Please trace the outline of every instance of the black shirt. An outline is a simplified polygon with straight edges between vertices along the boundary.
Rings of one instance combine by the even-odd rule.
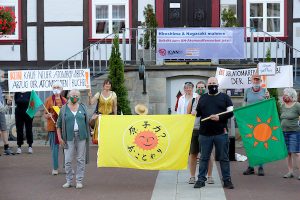
[[[15,103],[16,105],[16,109],[24,111],[24,110],[26,111],[27,110],[30,99],[31,92],[26,92],[22,93],[20,92],[16,92],[14,96]]]
[[[216,95],[210,95],[206,93],[206,94],[202,95],[199,101],[196,109],[197,113],[197,117],[201,117],[203,119],[213,114],[217,114],[222,112],[227,111],[227,107],[233,106],[232,102],[230,98],[227,94],[221,93],[220,93]],[[233,116],[233,112],[230,112],[219,116],[219,121],[214,121],[209,119],[200,123],[200,129],[199,131],[201,135],[210,136],[222,134],[226,131],[227,127],[227,120]]]

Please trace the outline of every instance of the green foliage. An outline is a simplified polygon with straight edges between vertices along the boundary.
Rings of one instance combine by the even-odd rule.
[[[144,9],[143,14],[145,18],[145,22],[142,24],[144,29],[145,27],[146,29],[144,32],[144,37],[140,38],[139,43],[140,45],[144,46],[145,49],[149,49],[150,45],[150,34],[151,36],[151,48],[155,48],[156,46],[156,29],[158,25],[154,11],[152,5],[148,4]]]
[[[280,105],[278,99],[278,89],[276,88],[272,88],[268,89],[271,98],[274,97],[277,103],[277,108],[279,116],[280,116]],[[266,54],[266,62],[270,62],[272,61],[271,56],[270,48],[268,48]]]
[[[222,21],[226,22],[225,23],[225,27],[238,27],[239,25],[237,21],[237,19],[232,9],[224,9],[221,15],[222,17],[221,16]]]
[[[126,115],[130,115],[131,113],[130,104],[129,104],[127,88],[125,87],[124,68],[124,64],[121,58],[121,55],[119,49],[119,36],[115,35],[113,42],[111,54],[109,61],[109,74],[108,78],[112,81],[112,90],[115,92],[117,96],[118,114],[122,113]]]

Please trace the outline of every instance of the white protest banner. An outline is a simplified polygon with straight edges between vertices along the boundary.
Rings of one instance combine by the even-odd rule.
[[[8,71],[8,80],[9,92],[19,92],[35,90],[36,91],[52,91],[52,84],[57,81],[61,82],[64,90],[79,89],[90,89],[90,69],[62,69],[58,70],[54,69],[52,70],[28,70]]]
[[[234,70],[227,69],[218,67],[216,73],[216,77],[218,80],[220,89],[239,89],[248,88],[252,86],[251,81],[251,76],[256,72],[257,68],[242,69]],[[293,72],[292,65],[289,65],[285,66],[277,66],[276,69],[276,74],[273,76],[262,76],[262,86],[269,88],[278,88],[293,87]]]
[[[274,62],[262,62],[258,63],[258,74],[261,75],[275,75],[276,73],[276,63]]]

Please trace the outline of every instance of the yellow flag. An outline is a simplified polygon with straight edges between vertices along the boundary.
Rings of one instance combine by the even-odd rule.
[[[187,168],[190,145],[195,117],[191,115],[107,115],[102,115],[100,125],[101,123],[100,129],[97,165],[99,167],[116,167],[131,168],[153,170],[178,170]]]
[[[56,115],[59,115],[60,109],[58,106],[52,106],[53,110],[58,114]]]

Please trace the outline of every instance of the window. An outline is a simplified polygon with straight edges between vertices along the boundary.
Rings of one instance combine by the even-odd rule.
[[[123,28],[129,28],[129,14],[128,0],[113,0],[109,1],[105,0],[92,0],[92,7],[91,5],[92,13],[92,38],[102,38],[114,32],[121,33]]]
[[[222,14],[225,9],[227,10],[231,9],[229,10],[232,10],[235,15],[236,18],[237,16],[237,12],[236,8],[237,10],[236,6],[237,8],[236,4],[221,4],[220,9],[220,27],[224,27],[225,25],[224,21],[222,19]]]
[[[19,13],[20,5],[19,7],[20,1],[18,0],[0,0],[0,6],[3,7],[7,7],[11,9],[15,14],[17,24],[16,25],[15,31],[13,33],[6,35],[2,35],[0,38],[1,42],[2,41],[8,40],[6,41],[13,40],[20,40],[19,25],[19,23],[22,21],[18,18],[20,18]]]
[[[247,4],[247,27],[251,27],[255,29],[256,32],[267,32],[274,36],[284,36],[284,0],[249,0]]]

